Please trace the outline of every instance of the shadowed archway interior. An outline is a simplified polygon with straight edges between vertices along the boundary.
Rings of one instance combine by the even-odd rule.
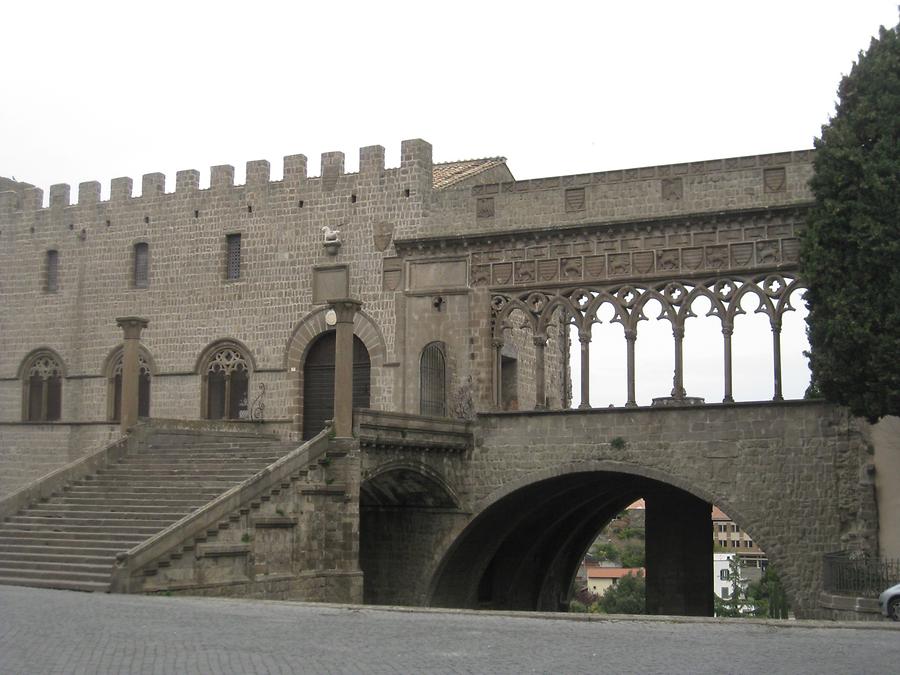
[[[438,566],[431,585],[429,602],[431,606],[520,610],[559,611],[567,608],[571,583],[580,561],[600,530],[634,500],[642,496],[647,502],[647,612],[653,614],[712,615],[712,542],[710,526],[710,504],[682,490],[645,477],[611,472],[584,472],[555,477],[522,487],[487,508],[467,526]]]

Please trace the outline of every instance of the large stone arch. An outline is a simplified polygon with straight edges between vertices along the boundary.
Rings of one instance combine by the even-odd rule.
[[[459,524],[457,530],[444,538],[445,548],[438,549],[426,574],[428,578],[427,605],[481,607],[473,577],[487,577],[496,558],[540,558],[539,563],[516,573],[522,584],[531,584],[531,590],[518,597],[506,597],[498,607],[525,610],[531,609],[554,610],[559,608],[578,563],[600,529],[623,508],[637,497],[671,488],[723,509],[768,552],[771,561],[778,567],[782,553],[764,528],[748,518],[739,500],[724,499],[697,482],[655,468],[627,462],[607,460],[589,460],[548,467],[503,484],[475,504],[472,517]],[[782,578],[792,597],[796,583],[789,573]],[[544,506],[547,514],[523,512],[538,503]],[[710,521],[702,532],[711,545],[712,534]],[[710,558],[709,584],[712,579]],[[478,594],[482,584],[476,581]]]
[[[289,375],[287,412],[292,421],[294,431],[301,432],[303,423],[303,366],[310,346],[321,334],[334,328],[327,325],[325,318],[328,306],[318,308],[308,314],[296,324],[287,342],[284,355],[284,367]],[[383,333],[373,318],[361,309],[354,317],[354,333],[364,344],[368,352],[372,371],[372,392],[382,391],[386,384],[385,379],[384,366],[387,359],[387,348]],[[381,407],[377,399],[370,404],[374,408]]]

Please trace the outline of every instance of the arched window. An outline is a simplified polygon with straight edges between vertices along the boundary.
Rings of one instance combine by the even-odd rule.
[[[23,389],[23,419],[27,421],[52,421],[59,420],[61,416],[61,389],[63,371],[61,363],[57,357],[48,351],[39,351],[31,356],[26,362],[22,371]]]
[[[121,418],[122,376],[124,354],[120,349],[108,374],[108,420],[118,422]],[[149,357],[144,353],[139,353],[138,417],[150,417],[150,400],[152,371]]]
[[[249,360],[236,345],[228,344],[212,351],[204,366],[203,373],[203,382],[205,397],[204,416],[208,419],[244,419],[249,417],[248,389],[249,385]]]
[[[432,342],[423,349],[420,361],[420,414],[425,415],[442,417],[447,415],[446,394],[446,367],[443,344],[438,342]]]

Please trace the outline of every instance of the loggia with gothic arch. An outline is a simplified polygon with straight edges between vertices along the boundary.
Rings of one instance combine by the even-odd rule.
[[[149,492],[171,488],[197,496],[161,513],[121,545],[98,549],[96,579],[38,573],[59,551],[42,552],[27,574],[2,573],[0,581],[134,592],[164,592],[549,610],[565,608],[574,570],[596,533],[636,496],[647,499],[648,611],[707,615],[712,609],[710,504],[719,505],[759,542],[781,573],[798,616],[821,616],[822,554],[837,550],[896,554],[891,515],[875,506],[889,494],[886,436],[823,402],[783,400],[781,329],[804,287],[798,268],[799,236],[809,203],[812,150],[516,181],[502,157],[435,163],[428,142],[404,141],[399,168],[386,167],[381,146],[361,148],[357,173],[345,173],[343,152],[324,153],[318,177],[309,175],[305,155],[285,156],[281,178],[273,180],[267,160],[248,162],[244,185],[235,185],[233,166],[212,166],[208,188],[195,170],[143,176],[139,197],[130,178],[114,179],[104,200],[99,183],[51,186],[47,205],[40,188],[0,178],[0,519],[0,561],[28,528],[44,528],[43,510],[59,524],[122,509],[113,491],[73,497],[107,476]],[[701,303],[719,328],[722,396],[705,401],[686,389],[683,342]],[[771,391],[760,401],[735,403],[732,338],[744,324],[735,318],[754,309],[768,320],[767,356],[754,365],[770,374]],[[602,323],[619,325],[624,342],[625,406],[591,409],[592,329]],[[645,325],[657,315],[671,327],[672,383],[647,406],[638,405],[636,351]],[[219,492],[198,492],[215,477]]]

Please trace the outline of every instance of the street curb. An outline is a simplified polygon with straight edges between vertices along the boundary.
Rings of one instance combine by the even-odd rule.
[[[404,606],[347,604],[283,600],[272,600],[241,598],[221,598],[202,596],[178,596],[177,601],[194,599],[213,600],[224,602],[272,604],[282,606],[292,606],[359,612],[376,612],[442,614],[453,616],[490,616],[507,618],[606,623],[635,622],[672,624],[694,624],[756,626],[783,629],[834,629],[857,630],[888,630],[900,632],[900,622],[893,622],[886,619],[882,621],[865,621],[787,620],[770,619],[678,616],[666,615],[611,615],[584,613],[517,611],[503,610],[483,610]]]

